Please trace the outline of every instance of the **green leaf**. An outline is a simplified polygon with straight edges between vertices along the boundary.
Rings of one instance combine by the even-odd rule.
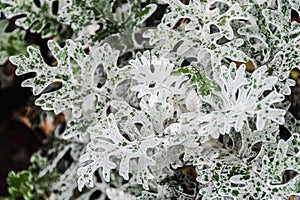
[[[210,94],[212,90],[217,89],[216,86],[211,79],[210,79],[206,76],[205,72],[202,72],[199,68],[195,67],[188,68],[184,67],[186,68],[180,68],[176,70],[175,70],[174,74],[187,75],[191,75],[189,81],[191,85],[195,85],[197,87],[197,91],[199,95],[204,96],[206,96]]]
[[[6,61],[8,60],[9,56],[14,55],[23,54],[27,54],[26,48],[28,44],[25,40],[24,35],[25,37],[25,32],[21,30],[17,29],[12,32],[5,32],[5,28],[6,28],[8,24],[8,20],[0,20],[0,64],[2,64]]]
[[[32,192],[34,187],[33,186],[31,180],[32,180],[32,176],[30,172],[26,171],[23,171],[16,173],[12,171],[8,175],[7,182],[9,186],[8,190],[11,196],[13,197],[17,197],[24,196],[25,199],[27,200],[32,199]]]

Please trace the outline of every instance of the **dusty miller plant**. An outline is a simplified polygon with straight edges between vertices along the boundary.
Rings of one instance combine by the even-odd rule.
[[[43,109],[57,114],[63,112],[68,116],[67,126],[62,135],[57,128],[47,143],[46,155],[36,154],[32,156],[32,164],[29,169],[18,173],[11,172],[8,178],[11,196],[22,196],[26,199],[106,199],[287,199],[291,196],[300,195],[300,154],[299,121],[288,111],[289,103],[284,97],[291,94],[290,87],[296,84],[289,77],[291,70],[300,67],[300,28],[298,23],[291,20],[291,12],[299,12],[299,0],[192,0],[188,1],[174,0],[153,1],[131,0],[125,1],[89,0],[83,1],[79,0],[67,1],[40,0],[38,4],[28,0],[1,0],[0,8],[6,18],[18,17],[15,23],[19,29],[41,34],[43,38],[53,38],[47,42],[49,50],[56,62],[54,66],[46,63],[38,48],[30,46],[26,49],[29,55],[13,55],[8,49],[0,48],[2,57],[10,55],[9,61],[17,66],[16,75],[34,72],[35,76],[24,81],[21,86],[32,88],[33,94],[38,96],[35,103]],[[149,22],[162,6],[167,7],[162,18],[156,26],[148,27]],[[285,128],[287,137],[283,137],[281,127]],[[59,81],[60,87],[48,88]],[[64,33],[70,31],[70,37],[66,39]],[[16,49],[13,53],[20,53],[23,49]],[[68,161],[64,161],[66,154],[70,157]],[[130,52],[130,59],[123,56]],[[19,34],[15,32],[3,34]],[[186,173],[187,169],[194,173]],[[8,36],[0,38],[5,40]]]

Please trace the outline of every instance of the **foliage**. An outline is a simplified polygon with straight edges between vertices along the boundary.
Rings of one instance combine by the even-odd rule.
[[[16,174],[13,172],[11,172],[9,173],[7,181],[10,186],[9,191],[12,197],[18,197],[24,195],[24,198],[27,199],[31,199],[32,197],[32,193],[33,187],[29,182],[31,181],[31,177],[29,173],[27,171],[23,171]]]
[[[39,3],[35,3],[34,1],[12,0],[13,1],[7,0],[1,0],[0,7],[6,18],[10,19],[17,16],[16,25],[20,26],[26,30],[29,29],[34,33],[41,33],[42,37],[46,38],[55,35],[57,31],[59,23],[58,23],[54,8],[53,7],[56,1],[52,0],[43,0],[35,1]]]
[[[29,199],[36,195],[43,198],[68,199],[90,199],[95,194],[101,199],[201,199],[286,199],[293,195],[300,195],[299,186],[300,147],[299,140],[299,122],[288,110],[289,103],[284,96],[290,94],[294,81],[288,77],[292,69],[299,68],[299,24],[290,20],[291,12],[299,12],[298,1],[286,0],[282,1],[248,0],[189,0],[163,0],[168,7],[157,27],[150,29],[147,25],[163,2],[133,0],[123,1],[59,1],[57,16],[51,17],[42,14],[30,30],[49,22],[54,29],[57,24],[70,26],[74,33],[68,40],[49,40],[47,44],[54,62],[49,63],[38,49],[31,46],[27,48],[28,55],[12,55],[9,60],[17,66],[16,75],[35,73],[32,77],[25,80],[21,86],[30,87],[37,97],[36,104],[56,114],[63,112],[69,118],[63,134],[56,133],[48,142],[53,145],[46,148],[47,165],[44,159],[34,154],[31,167],[26,171],[10,174],[9,179],[11,194]],[[15,22],[18,26],[21,20],[31,22],[31,17],[41,12],[43,5],[53,5],[51,1],[41,1],[41,6]],[[1,2],[5,16],[9,18],[19,12],[12,12],[12,3]],[[56,33],[43,27],[42,36]],[[194,173],[183,173],[186,168],[191,168]],[[45,184],[46,178],[53,186]],[[22,1],[26,5],[30,2]]]
[[[124,3],[122,1],[116,0],[111,1],[103,0],[98,1],[94,0],[78,0],[76,1],[70,1],[70,3],[66,3],[59,12],[59,21],[63,23],[71,26],[74,31],[73,39],[82,43],[93,46],[95,42],[100,41],[106,37],[110,35],[115,33],[119,33],[129,29],[137,28],[154,12],[156,8],[156,4],[149,4],[144,7],[141,6],[142,0],[129,0]]]
[[[6,20],[1,20],[0,23],[0,35],[1,33],[0,42],[0,64],[1,64],[5,63],[10,55],[27,54],[26,48],[28,45],[28,43],[24,41],[25,37],[24,39],[25,34],[20,30],[16,30],[12,32],[5,32],[5,28],[7,27],[8,21]]]

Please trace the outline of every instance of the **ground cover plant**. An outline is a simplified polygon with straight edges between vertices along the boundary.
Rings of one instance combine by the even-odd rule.
[[[16,67],[16,75],[31,74],[22,84],[23,88],[29,86],[36,97],[35,104],[55,115],[63,113],[67,122],[66,127],[58,125],[44,143],[43,148],[32,156],[29,169],[17,173],[11,172],[8,176],[9,192],[13,198],[21,196],[26,199],[206,199],[282,199],[297,198],[300,194],[300,122],[289,109],[291,102],[288,97],[295,83],[290,74],[300,69],[300,24],[291,17],[298,16],[300,0],[164,0],[160,1],[150,0],[58,0],[0,0],[0,8],[3,15],[0,43],[0,56],[2,63],[8,59]],[[26,44],[25,33],[37,34],[47,42],[47,50]],[[13,23],[16,28],[13,32],[4,31],[7,23]]]

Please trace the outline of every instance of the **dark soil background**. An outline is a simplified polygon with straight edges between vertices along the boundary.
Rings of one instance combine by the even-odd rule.
[[[24,77],[13,78],[13,83],[9,87],[0,89],[0,196],[8,195],[6,180],[7,175],[10,170],[18,171],[27,168],[30,163],[30,157],[32,153],[38,150],[42,143],[43,133],[30,127],[29,120],[26,115],[29,107],[32,102],[30,102],[31,92],[29,88],[21,88],[20,83]],[[3,68],[8,66],[0,66]]]
[[[42,144],[43,139],[45,138],[48,132],[47,127],[42,127],[46,125],[40,123],[40,108],[34,106],[34,101],[35,97],[33,96],[30,88],[25,88],[21,87],[21,82],[26,79],[30,78],[34,74],[28,74],[21,76],[16,76],[14,73],[16,68],[7,60],[4,64],[0,65],[0,77],[7,77],[7,79],[0,79],[0,196],[8,196],[6,179],[8,172],[12,170],[17,171],[25,169],[29,166],[31,154],[38,150]],[[27,31],[25,39],[28,43],[38,45],[42,52],[47,52],[46,40],[42,40],[39,34],[32,34]],[[16,27],[13,26],[14,19],[12,19],[10,25],[6,29],[6,31],[13,31]]]

